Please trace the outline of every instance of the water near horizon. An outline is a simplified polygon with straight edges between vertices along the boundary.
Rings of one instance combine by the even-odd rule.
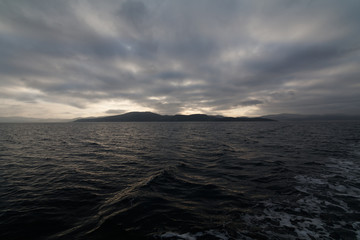
[[[246,122],[224,123],[199,122],[195,123],[78,123],[40,124],[0,124],[0,239],[171,239],[201,240],[206,239],[360,239],[360,122]]]

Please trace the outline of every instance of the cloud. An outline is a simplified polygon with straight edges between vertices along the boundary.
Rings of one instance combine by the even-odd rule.
[[[245,100],[247,101],[243,101],[239,104],[242,106],[249,106],[258,105],[263,103],[263,101],[257,100]]]
[[[360,47],[358,40],[360,36],[358,10],[360,5],[359,1],[302,1],[296,2],[287,0],[265,1],[206,0],[194,1],[166,1],[162,0],[136,1],[65,1],[49,2],[44,0],[20,1],[0,1],[0,99],[3,104],[1,114],[5,116],[25,114],[30,117],[35,113],[34,108],[50,109],[49,114],[60,116],[63,112],[72,113],[74,117],[89,115],[116,114],[119,108],[123,111],[146,110],[167,114],[190,112],[204,112],[212,114],[251,115],[286,112],[301,113],[360,113],[360,91],[358,66]],[[20,112],[15,112],[14,104]]]
[[[117,109],[110,109],[108,110],[104,113],[111,114],[121,114],[127,112],[125,110]]]
[[[144,3],[139,1],[126,1],[122,3],[120,8],[118,12],[118,15],[126,22],[129,27],[134,29],[138,31],[143,31],[145,27],[147,15],[148,14],[147,9]]]

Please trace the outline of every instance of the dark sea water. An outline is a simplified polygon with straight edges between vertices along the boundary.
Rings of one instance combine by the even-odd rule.
[[[360,239],[360,122],[264,122],[198,123],[72,123],[50,124],[0,124],[0,239],[183,239],[191,240],[216,239]]]

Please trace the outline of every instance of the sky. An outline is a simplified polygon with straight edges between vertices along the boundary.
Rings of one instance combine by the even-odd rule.
[[[162,114],[185,114],[200,113],[230,116],[256,116],[281,113],[316,114],[360,114],[360,0],[228,0],[130,0],[63,0],[59,1],[39,0],[0,0],[0,117],[15,116],[45,118],[68,118],[114,115],[132,111],[150,111]]]

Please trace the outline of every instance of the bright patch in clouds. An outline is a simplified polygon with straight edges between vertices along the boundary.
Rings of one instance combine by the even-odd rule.
[[[155,0],[86,1],[74,0],[54,1],[34,0],[0,1],[0,117],[13,116],[55,118],[69,118],[118,114],[130,111],[151,111],[163,114],[189,114],[193,113],[220,114],[228,116],[251,116],[280,113],[341,113],[360,114],[360,71],[358,67],[360,60],[360,18],[358,12],[360,1],[347,0],[309,1],[276,0],[272,1],[262,0],[258,1],[226,0],[173,1]]]

